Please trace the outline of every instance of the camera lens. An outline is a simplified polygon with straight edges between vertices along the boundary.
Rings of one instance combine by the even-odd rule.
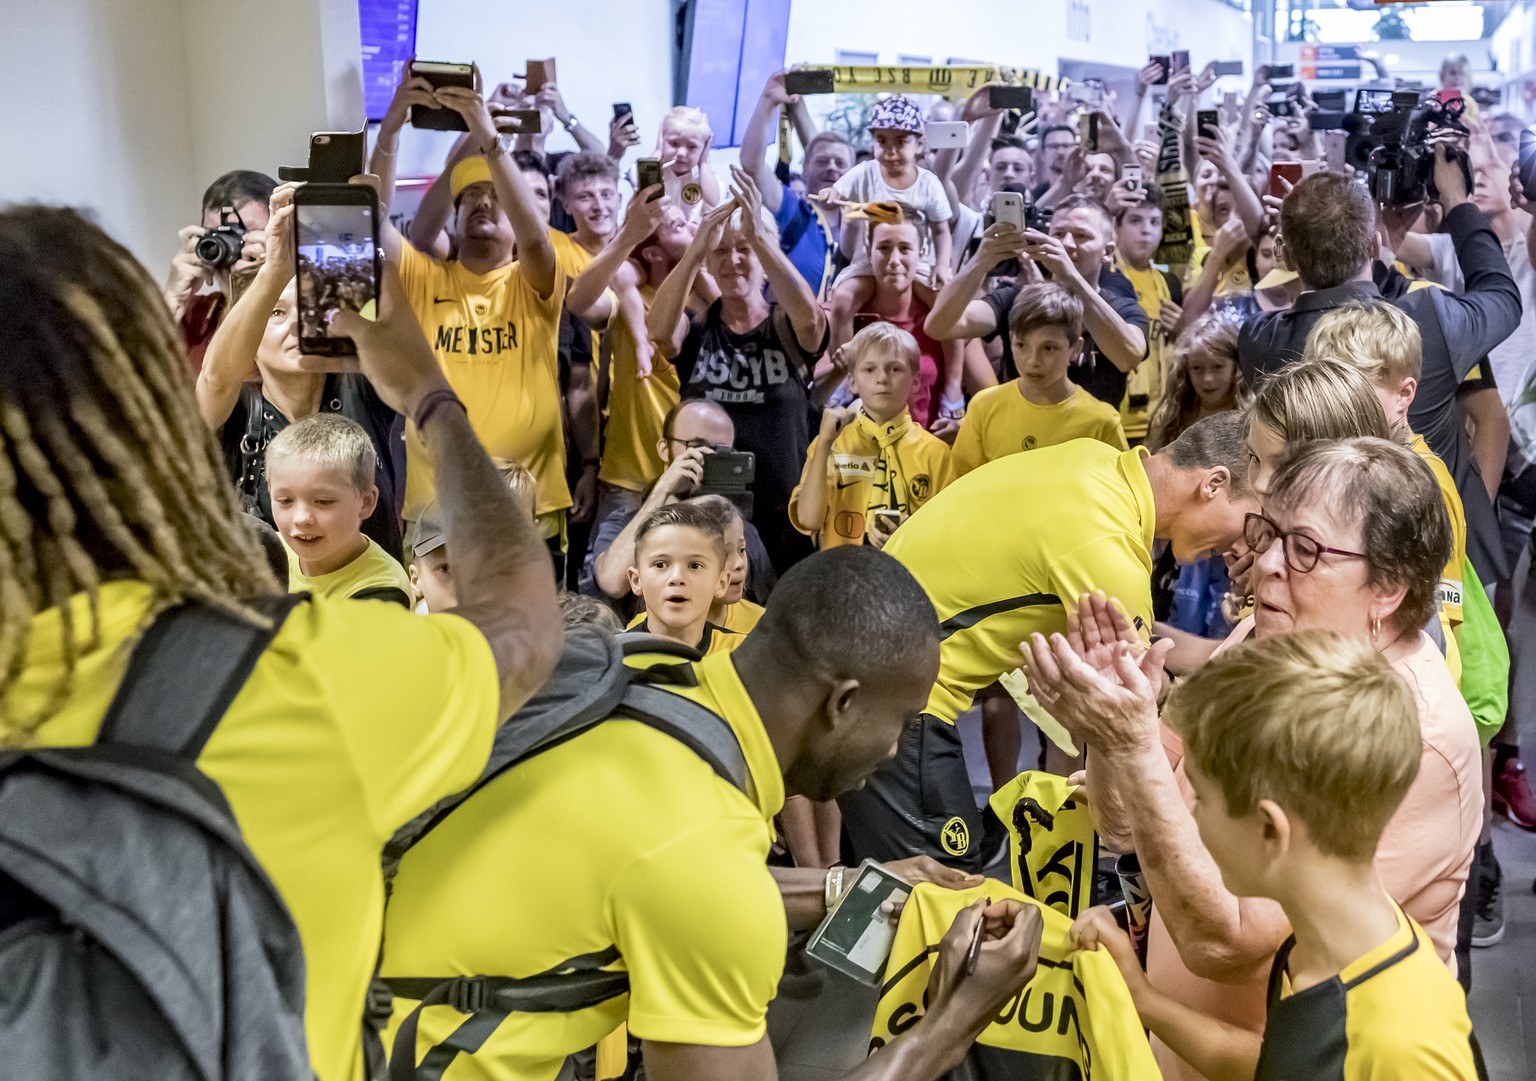
[[[199,259],[213,269],[223,269],[234,265],[239,259],[243,246],[243,235],[231,228],[223,227],[210,232],[197,241],[195,252]]]

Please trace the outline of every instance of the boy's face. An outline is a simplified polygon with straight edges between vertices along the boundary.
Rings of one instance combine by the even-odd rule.
[[[578,228],[594,236],[605,237],[613,233],[616,227],[619,202],[618,190],[614,180],[604,176],[594,176],[569,181],[562,202],[577,224]]]
[[[346,472],[280,455],[268,462],[267,471],[273,515],[278,532],[305,568],[318,568],[313,573],[323,573],[340,568],[329,565],[355,551],[363,522],[372,514],[377,498],[377,488],[370,484],[367,491],[356,490]]]
[[[1163,214],[1159,208],[1148,206],[1141,206],[1125,211],[1116,230],[1116,244],[1121,253],[1134,264],[1141,264],[1150,260],[1155,253],[1161,241],[1163,230]]]
[[[701,163],[710,140],[708,135],[699,131],[680,128],[669,124],[663,124],[660,134],[660,156],[670,170],[680,176],[692,174]]]
[[[449,564],[445,544],[415,560],[409,567],[409,574],[413,587],[425,602],[429,613],[438,613],[452,610],[457,607],[456,591]]]
[[[1240,818],[1230,816],[1225,798],[1219,788],[1186,756],[1185,767],[1195,798],[1193,813],[1202,842],[1218,866],[1225,888],[1236,896],[1266,896],[1266,880],[1276,854],[1273,835],[1268,828],[1268,818],[1257,810]]]
[[[664,526],[648,533],[636,554],[636,565],[628,571],[633,593],[643,596],[649,615],[667,627],[683,628],[705,619],[712,604],[724,598],[728,587],[728,578],[718,539],[700,530],[682,526]]]
[[[1389,375],[1385,384],[1374,386],[1375,393],[1381,403],[1389,425],[1394,427],[1406,421],[1407,415],[1416,395],[1416,381],[1411,377],[1404,377],[1395,380]]]
[[[743,599],[749,566],[744,521],[740,516],[732,516],[732,521],[725,534],[726,551],[728,556],[726,565],[727,587],[723,600],[726,605],[738,603]]]
[[[989,179],[994,190],[1000,190],[1004,184],[1013,183],[1028,186],[1034,183],[1034,162],[1027,150],[1009,146],[993,151],[989,168]]]
[[[913,372],[907,361],[894,350],[869,348],[863,351],[851,374],[852,389],[861,400],[865,409],[876,422],[884,422],[898,415],[908,407],[913,385]]]
[[[1011,339],[1016,367],[1021,378],[1037,383],[1048,385],[1066,379],[1069,365],[1082,343],[1081,339],[1069,339],[1067,330],[1058,326],[1035,327],[1022,335],[1013,335]]]
[[[872,132],[875,145],[875,157],[884,175],[905,174],[914,168],[918,152],[917,137],[911,132],[888,129],[879,129]]]

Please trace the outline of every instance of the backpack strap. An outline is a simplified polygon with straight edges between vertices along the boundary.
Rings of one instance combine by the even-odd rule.
[[[308,598],[308,594],[291,594],[255,600],[251,606],[272,621],[266,628],[243,622],[200,603],[187,603],[160,614],[135,646],[125,675],[102,722],[97,743],[117,747],[135,747],[195,759],[293,609]]]

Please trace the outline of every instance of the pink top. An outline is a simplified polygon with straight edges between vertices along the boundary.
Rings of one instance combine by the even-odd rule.
[[[1392,666],[1416,694],[1422,733],[1421,769],[1405,799],[1385,829],[1376,853],[1376,869],[1386,890],[1429,935],[1443,961],[1455,972],[1454,950],[1460,903],[1481,825],[1483,806],[1481,751],[1475,724],[1433,640],[1421,633],[1412,649],[1391,659]],[[1160,990],[1204,1013],[1257,1032],[1263,1030],[1269,961],[1255,967],[1248,978],[1238,983],[1217,983],[1195,975],[1185,966],[1156,907],[1155,897],[1148,942],[1148,975]],[[1164,727],[1163,743],[1186,803],[1193,806],[1193,793],[1184,772],[1182,742],[1176,733]],[[1154,1049],[1165,1079],[1203,1080],[1200,1075],[1154,1038]],[[1251,616],[1239,624],[1213,656],[1247,640],[1255,622]]]

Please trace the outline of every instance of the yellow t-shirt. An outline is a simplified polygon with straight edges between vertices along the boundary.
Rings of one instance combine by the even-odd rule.
[[[539,484],[537,515],[568,509],[572,502],[565,477],[565,449],[558,379],[558,323],[567,282],[559,272],[550,297],[539,298],[514,262],[483,275],[472,274],[457,261],[439,262],[403,244],[399,270],[412,308],[450,384],[466,406],[470,423],[489,455],[518,462],[530,470]],[[406,519],[414,521],[435,495],[427,449],[413,425],[407,425]]]
[[[992,462],[954,482],[896,533],[884,550],[904,564],[926,590],[941,621],[941,670],[925,711],[949,723],[971,705],[976,693],[1020,665],[1019,643],[1032,634],[1066,630],[1066,608],[1083,593],[1102,589],[1148,632],[1152,621],[1151,581],[1155,507],[1140,448],[1121,452],[1098,440],[1080,439]]]
[[[625,319],[616,316],[609,322],[608,335],[610,354],[607,411],[599,479],[612,486],[642,493],[659,478],[664,469],[659,450],[666,414],[680,401],[680,380],[674,365],[657,355],[652,358],[652,375],[640,378],[634,334]],[[646,284],[640,291],[648,307],[654,297],[655,289]]]
[[[1162,303],[1173,300],[1166,276],[1158,268],[1136,269],[1117,256],[1114,268],[1130,281],[1136,293],[1139,305],[1150,320],[1147,333],[1148,351],[1146,357],[1127,377],[1127,393],[1120,406],[1121,422],[1126,439],[1144,440],[1148,434],[1150,416],[1155,412],[1165,386],[1168,357],[1172,345],[1161,322]]]
[[[366,592],[373,599],[395,600],[386,594],[391,590],[400,590],[399,603],[408,605],[412,594],[410,579],[400,563],[369,537],[367,547],[359,556],[337,571],[312,577],[303,574],[297,555],[288,549],[289,592],[309,592],[317,597],[354,598]]]
[[[765,610],[763,606],[744,598],[738,602],[727,607],[723,627],[740,635],[746,635],[754,629],[760,620]]]
[[[1017,379],[978,392],[969,405],[956,437],[951,459],[956,477],[964,476],[981,465],[1012,454],[1062,444],[1075,439],[1094,439],[1123,451],[1128,448],[1118,410],[1074,386],[1070,395],[1063,402],[1044,406],[1025,399]]]
[[[738,630],[731,626],[730,610],[728,610],[726,623],[722,626],[707,621],[701,640],[692,647],[705,656],[734,651],[744,639],[747,630]],[[647,614],[643,611],[636,615],[626,627],[626,630],[647,631]],[[756,622],[755,617],[751,621],[754,626]],[[740,604],[751,603],[744,600]]]
[[[399,827],[442,797],[470,785],[484,766],[500,716],[500,685],[490,647],[475,626],[452,614],[423,616],[384,605],[320,598],[301,605],[290,615],[208,742],[197,764],[226,796],[246,843],[271,877],[298,926],[306,954],[306,1025],[312,1063],[321,1081],[361,1081],[361,1018],[378,951],[384,903],[380,864],[383,844]],[[154,595],[144,583],[118,580],[100,587],[100,643],[87,650],[90,621],[85,597],[74,597],[74,624],[82,649],[68,702],[38,732],[42,746],[78,746],[93,740],[129,661],[128,641],[146,627]],[[59,611],[39,613],[29,628],[27,660],[7,699],[10,716],[27,717],[47,700],[62,669]]]
[[[765,863],[785,790],[772,744],[728,654],[694,664],[698,686],[675,691],[725,717],[742,743],[752,782],[749,800],[683,744],[636,721],[611,720],[508,771],[463,804],[404,858],[395,884],[386,927],[385,976],[536,975],[580,958],[630,972],[631,993],[576,1013],[511,1014],[476,1052],[455,1057],[443,1080],[546,1081],[557,1074],[566,1055],[593,1045],[622,1022],[640,1039],[717,1046],[750,1046],[764,1036],[767,1003],[774,997],[788,942],[784,903]],[[451,1035],[465,1017],[443,1005],[422,1011],[417,1055]],[[394,1025],[416,1004],[397,1001]]]
[[[1442,613],[1452,629],[1462,622],[1463,569],[1466,564],[1466,523],[1463,505],[1454,481],[1442,459],[1432,451],[1422,437],[1415,433],[1412,437],[1411,449],[1423,459],[1434,475],[1450,520],[1453,545],[1451,557],[1444,570],[1437,591]]]
[[[1411,1078],[1424,1081],[1472,1081],[1477,1076],[1470,1044],[1471,1028],[1464,992],[1442,962],[1424,930],[1398,908],[1398,929],[1388,940],[1356,960],[1331,979],[1293,993],[1285,966],[1291,943],[1286,943],[1275,963],[1280,973],[1279,987],[1272,989],[1255,1081],[1277,1081],[1281,1078],[1337,1078],[1343,1081],[1370,1081],[1381,1078]]]
[[[915,423],[907,412],[881,426],[861,410],[854,422],[848,424],[836,437],[827,460],[827,507],[825,521],[811,528],[799,518],[798,496],[814,463],[819,434],[812,442],[800,483],[792,492],[789,507],[790,523],[803,533],[818,535],[821,549],[864,544],[872,510],[891,509],[912,515],[951,482],[951,453],[948,445]]]

